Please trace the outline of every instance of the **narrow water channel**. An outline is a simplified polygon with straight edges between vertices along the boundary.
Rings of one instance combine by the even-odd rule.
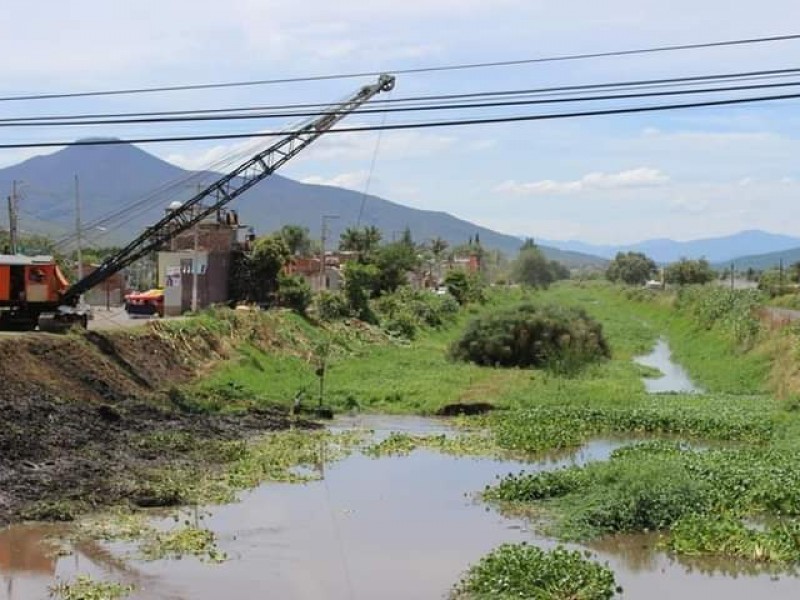
[[[127,551],[124,544],[77,546],[71,556],[48,559],[40,542],[50,528],[20,526],[0,532],[0,598],[15,600],[47,597],[47,587],[56,575],[68,579],[78,572],[137,585],[133,598],[162,599],[247,599],[251,598],[356,600],[444,598],[463,570],[502,542],[528,542],[551,548],[556,544],[533,533],[522,519],[508,519],[475,499],[475,493],[505,474],[523,469],[546,468],[605,459],[622,441],[595,440],[571,456],[531,465],[518,462],[448,456],[421,449],[405,457],[370,458],[358,453],[325,468],[325,479],[303,485],[267,484],[243,495],[239,503],[212,508],[204,524],[217,534],[220,547],[231,559],[220,565],[208,565],[192,559],[149,562],[118,560]],[[767,576],[730,577],[710,574],[694,566],[687,567],[653,550],[649,537],[622,538],[597,547],[601,560],[608,560],[628,598],[666,599],[671,598],[798,598],[798,581],[787,577],[774,582]],[[443,421],[417,418],[363,417],[339,424],[374,427],[380,437],[396,430],[431,433],[448,430]]]
[[[694,384],[683,367],[673,361],[668,343],[664,338],[660,338],[650,353],[634,358],[635,363],[656,369],[661,372],[660,376],[644,378],[644,382],[648,393],[702,393],[701,389]]]

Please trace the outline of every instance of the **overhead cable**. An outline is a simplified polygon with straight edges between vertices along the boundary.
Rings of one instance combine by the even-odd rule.
[[[401,69],[391,69],[387,71],[398,75],[407,74],[418,74],[518,66],[536,64],[594,59],[658,53],[792,41],[800,39],[800,33],[749,38],[745,38],[686,44],[680,44],[619,50],[569,54],[510,60],[453,64]],[[25,101],[139,94],[232,88],[359,78],[376,76],[382,74],[372,71],[333,74],[227,82],[193,84],[72,92],[31,94],[0,97],[0,102]]]

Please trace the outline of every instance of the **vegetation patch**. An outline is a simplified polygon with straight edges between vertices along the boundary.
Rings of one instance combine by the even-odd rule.
[[[118,583],[97,581],[86,575],[80,575],[72,582],[62,582],[50,588],[50,597],[65,600],[115,600],[127,597],[134,591],[134,587],[130,585],[123,585]]]
[[[689,515],[677,521],[661,546],[675,553],[691,556],[716,556],[768,563],[789,564],[800,564],[800,521],[793,519],[780,521],[762,528],[749,527],[740,517],[729,515],[704,516],[696,515]]]
[[[572,372],[590,362],[610,356],[610,349],[603,335],[602,326],[581,309],[551,305],[538,306],[531,304],[524,304],[515,308],[486,315],[471,322],[461,337],[451,346],[451,354],[453,358],[487,366],[547,368],[563,372]]]
[[[609,461],[565,468],[550,472],[524,473],[509,476],[485,492],[485,498],[521,506],[534,502],[547,509],[554,520],[547,526],[551,531],[568,539],[586,539],[608,534],[671,530],[689,518],[718,520],[723,514],[740,518],[751,515],[793,518],[800,515],[800,459],[797,452],[743,447],[696,450],[674,442],[651,442],[621,449],[615,452]],[[678,543],[673,547],[677,551],[684,547]]]
[[[452,455],[463,456],[471,455],[486,456],[495,456],[504,454],[503,450],[496,445],[494,437],[486,432],[463,433],[450,436],[444,434],[432,435],[416,435],[394,432],[380,442],[366,446],[362,451],[365,455],[376,458],[387,456],[400,456],[407,455],[419,448],[425,448]]]
[[[531,454],[549,450],[574,448],[599,435],[639,434],[668,434],[700,439],[747,442],[762,444],[772,439],[775,427],[774,421],[764,416],[762,410],[713,404],[692,406],[681,403],[663,403],[637,407],[545,406],[516,410],[511,413],[492,417],[487,422],[494,432],[498,446],[507,450]]]
[[[451,594],[452,600],[475,600],[484,599],[503,600],[520,599],[543,600],[610,600],[623,591],[616,584],[613,572],[607,567],[589,559],[591,555],[559,548],[549,551],[525,544],[506,544],[499,547],[470,568]]]

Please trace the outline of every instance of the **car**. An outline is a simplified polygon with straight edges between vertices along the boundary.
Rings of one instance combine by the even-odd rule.
[[[143,292],[133,292],[125,296],[125,309],[129,316],[156,316],[163,317],[164,313],[164,289],[156,288]]]

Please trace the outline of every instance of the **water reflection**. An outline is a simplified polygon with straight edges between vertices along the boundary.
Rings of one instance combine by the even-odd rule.
[[[661,372],[661,376],[643,379],[648,393],[701,393],[701,389],[694,385],[686,371],[679,365],[672,361],[669,346],[666,340],[662,338],[657,341],[653,351],[646,355],[634,358],[635,362],[641,365],[654,368]]]
[[[358,454],[324,467],[325,479],[301,485],[275,484],[262,486],[242,495],[241,502],[212,509],[204,523],[216,533],[221,548],[232,560],[213,566],[193,560],[119,563],[126,549],[123,545],[77,545],[72,556],[55,561],[36,549],[34,530],[17,527],[1,533],[0,544],[5,559],[0,565],[3,581],[13,580],[13,589],[6,588],[6,599],[43,598],[54,574],[67,579],[80,572],[138,585],[134,598],[250,599],[255,598],[355,600],[379,598],[388,600],[442,598],[470,564],[503,542],[527,542],[552,548],[556,542],[538,536],[524,518],[507,518],[475,499],[475,493],[507,473],[603,460],[627,440],[595,440],[576,453],[531,464],[518,461],[449,456],[422,449],[406,457],[371,458]],[[614,569],[627,598],[662,600],[670,598],[798,598],[797,581],[783,576],[777,583],[761,571],[741,571],[740,566],[724,561],[679,561],[655,549],[657,537],[653,535],[609,537],[591,548]],[[443,420],[361,418],[359,426],[376,429],[431,433],[449,429]]]

